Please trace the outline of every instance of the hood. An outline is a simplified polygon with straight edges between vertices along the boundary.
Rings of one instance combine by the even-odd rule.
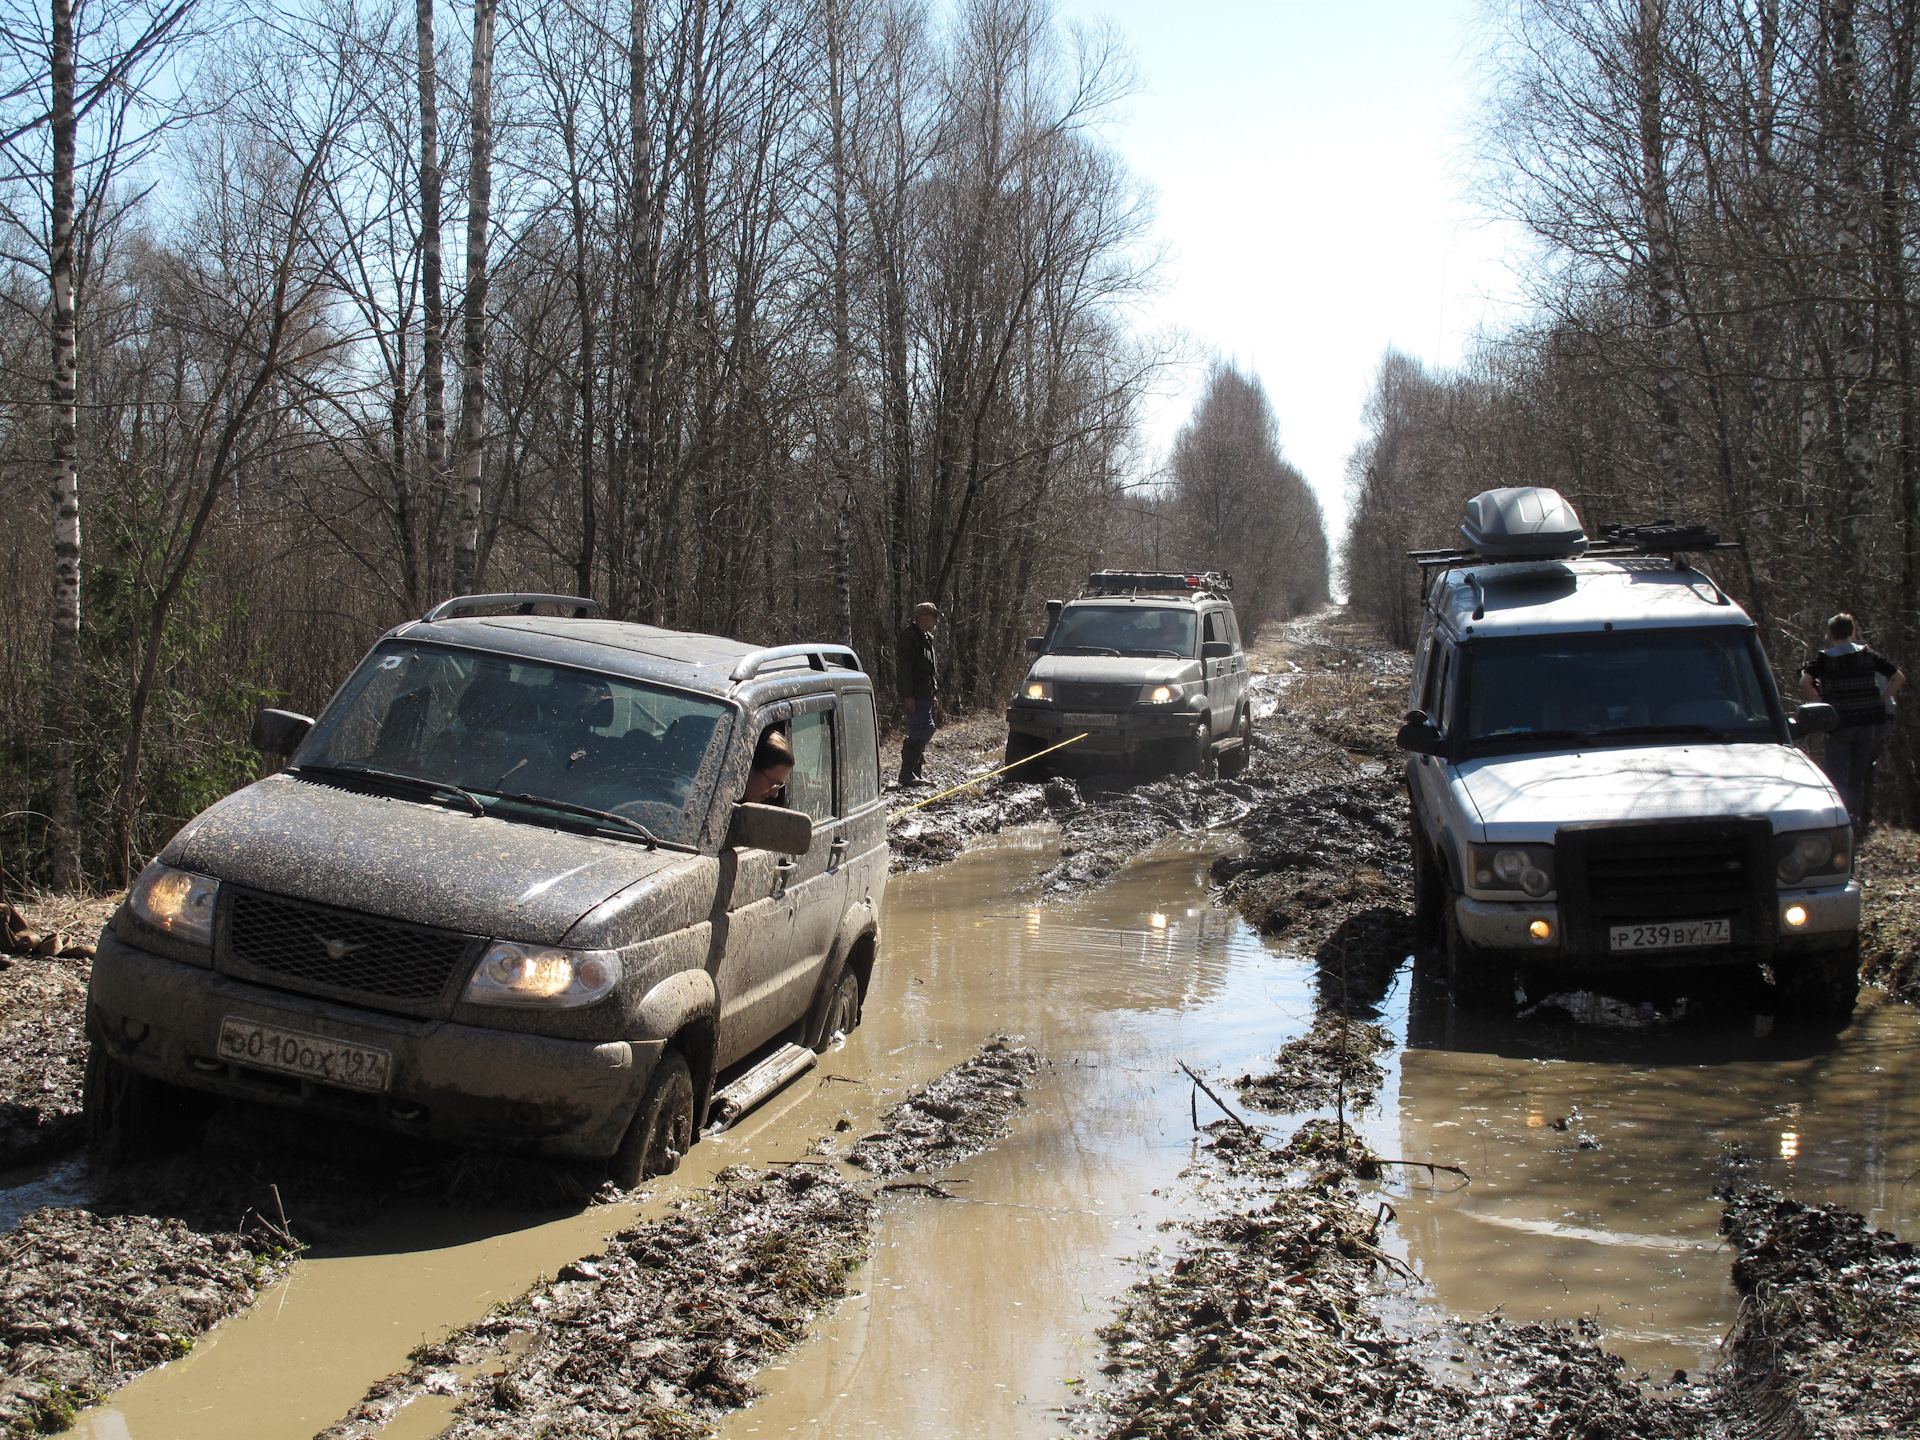
[[[632,885],[702,860],[684,853],[502,820],[402,798],[346,791],[281,775],[258,782],[220,801],[182,829],[161,853],[166,863],[266,892],[483,936],[557,945],[583,915]]]
[[[1768,815],[1776,832],[1844,824],[1847,816],[1838,795],[1821,771],[1799,750],[1779,744],[1712,744],[1570,751],[1479,759],[1457,766],[1456,779],[1478,813],[1488,842],[1546,840],[1560,824],[1621,820]]]
[[[1171,683],[1200,678],[1198,661],[1190,657],[1183,658],[1095,655],[1043,655],[1036,658],[1029,672],[1029,678],[1070,683],[1115,683],[1124,682],[1142,684]]]

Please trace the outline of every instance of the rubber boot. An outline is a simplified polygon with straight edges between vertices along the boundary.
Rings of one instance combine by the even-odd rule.
[[[902,744],[899,784],[903,787],[911,787],[922,783],[922,769],[924,762],[925,746],[909,741]]]

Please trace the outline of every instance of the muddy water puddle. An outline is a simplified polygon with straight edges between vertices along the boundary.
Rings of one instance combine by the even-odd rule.
[[[1713,1188],[1735,1176],[1778,1188],[1808,1203],[1839,1203],[1908,1238],[1920,1229],[1920,1015],[1866,991],[1852,1024],[1838,1036],[1789,1030],[1748,1012],[1648,1033],[1466,1014],[1448,1008],[1444,992],[1403,970],[1389,1024],[1412,1043],[1397,1055],[1380,1110],[1365,1127],[1381,1154],[1459,1164],[1472,1174],[1472,1184],[1403,1170],[1391,1197],[1399,1212],[1398,1240],[1448,1312],[1471,1316],[1500,1308],[1511,1319],[1596,1317],[1608,1349],[1658,1376],[1710,1365],[1737,1308]]]
[[[647,1214],[728,1164],[798,1158],[841,1119],[864,1131],[880,1111],[999,1032],[1021,1036],[1052,1062],[1004,1145],[937,1177],[958,1200],[903,1195],[886,1208],[874,1262],[857,1277],[858,1294],[822,1322],[818,1334],[759,1380],[771,1393],[739,1417],[735,1433],[765,1433],[779,1414],[863,1434],[1056,1434],[1051,1411],[1072,1396],[1063,1380],[1093,1373],[1099,1361],[1093,1331],[1136,1272],[1126,1261],[1161,1239],[1154,1226],[1178,1212],[1193,1136],[1181,1059],[1202,1070],[1245,1065],[1303,1027],[1311,1007],[1308,966],[1270,950],[1235,916],[1209,904],[1206,869],[1224,842],[1177,843],[1154,852],[1093,895],[1038,903],[1034,883],[1057,856],[1056,837],[1038,830],[983,844],[955,863],[890,885],[881,960],[860,1029],[816,1069],[730,1131],[703,1141],[671,1183],[654,1185]],[[87,1440],[304,1440],[345,1413],[373,1381],[401,1367],[413,1346],[475,1319],[633,1220],[634,1206],[609,1206],[557,1218],[425,1210],[391,1215],[344,1251],[318,1251],[244,1315],[214,1330],[188,1357],[139,1378],[79,1422]],[[447,1416],[429,1397],[399,1412],[387,1435],[432,1435]]]

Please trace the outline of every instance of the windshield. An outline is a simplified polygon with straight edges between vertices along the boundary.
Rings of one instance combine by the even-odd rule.
[[[1188,609],[1132,605],[1073,606],[1064,610],[1048,648],[1054,654],[1112,654],[1187,657],[1194,653],[1195,613]]]
[[[1691,737],[1774,741],[1779,739],[1767,699],[1765,671],[1747,630],[1724,627],[1522,637],[1474,641],[1464,720],[1467,743],[1549,741],[1682,742]]]
[[[387,642],[374,650],[294,757],[294,768],[339,781],[343,770],[388,772],[363,783],[431,782],[466,790],[488,814],[531,823],[622,832],[623,826],[510,798],[523,795],[625,817],[668,843],[693,844],[706,809],[729,728],[729,707],[714,700],[538,663],[435,647]]]

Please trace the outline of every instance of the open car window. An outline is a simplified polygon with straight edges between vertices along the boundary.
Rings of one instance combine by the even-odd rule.
[[[668,689],[535,662],[438,647],[388,642],[368,656],[293,759],[294,769],[378,770],[468,790],[492,813],[531,823],[574,825],[582,821],[514,802],[507,796],[528,795],[625,816],[669,843],[693,844],[707,809],[731,722],[731,710],[721,702]]]

